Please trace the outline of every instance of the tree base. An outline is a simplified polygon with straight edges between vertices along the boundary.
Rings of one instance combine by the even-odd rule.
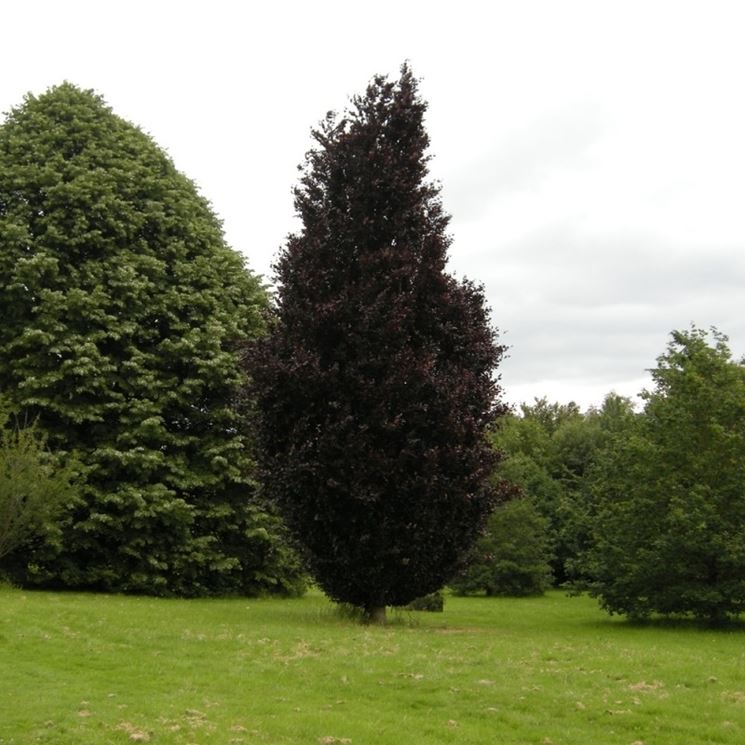
[[[365,619],[367,623],[379,625],[383,625],[387,622],[386,610],[386,606],[378,606],[380,607],[365,608]]]

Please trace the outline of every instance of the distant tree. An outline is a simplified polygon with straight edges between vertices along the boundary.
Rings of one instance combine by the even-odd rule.
[[[561,463],[564,494],[561,509],[560,529],[558,534],[557,553],[561,558],[561,583],[570,586],[582,580],[584,575],[582,557],[591,545],[593,528],[598,508],[595,486],[598,480],[603,478],[599,465],[603,461],[607,449],[616,447],[616,443],[630,434],[638,416],[630,399],[612,392],[607,395],[599,408],[593,407],[583,414],[581,421],[568,422],[557,430],[555,440],[557,462]]]
[[[595,464],[609,442],[610,432],[619,428],[626,419],[634,416],[633,407],[629,400],[612,393],[607,396],[599,409],[592,408],[583,414],[574,403],[567,404],[551,403],[545,398],[536,399],[533,405],[521,404],[521,415],[507,416],[493,436],[494,444],[505,454],[497,472],[500,477],[519,487],[541,516],[546,519],[551,548],[551,568],[555,584],[563,584],[576,577],[578,570],[577,556],[587,548],[594,505],[591,489]]]
[[[549,402],[545,396],[541,398],[535,398],[533,404],[522,403],[520,407],[523,418],[538,423],[548,436],[552,436],[558,428],[567,422],[581,418],[581,412],[579,407],[573,400],[567,404],[563,404],[556,402]]]
[[[463,568],[448,584],[456,594],[465,595],[484,593],[489,596],[522,596],[542,594],[551,584],[552,574],[549,562],[552,558],[547,520],[540,515],[530,500],[524,498],[511,501],[498,507],[489,519],[485,533],[475,544]]]
[[[426,180],[428,138],[423,125],[425,107],[410,69],[405,65],[396,83],[377,76],[341,120],[330,114],[314,135],[318,147],[309,152],[295,203],[304,228],[290,238],[277,263],[278,300],[276,321],[252,368],[261,412],[267,488],[305,549],[312,573],[331,598],[363,607],[370,618],[381,619],[386,605],[401,605],[441,587],[472,542],[499,496],[488,479],[497,457],[485,439],[485,427],[504,410],[495,400],[498,390],[493,373],[504,351],[495,341],[481,287],[446,274],[448,216],[442,211],[438,187]]]
[[[550,546],[551,575],[556,583],[563,583],[567,578],[567,563],[572,557],[571,519],[574,511],[571,487],[577,487],[577,479],[570,476],[571,472],[560,456],[574,457],[565,447],[560,455],[558,444],[565,427],[576,429],[585,423],[576,405],[551,404],[545,399],[536,399],[535,405],[522,404],[521,415],[509,416],[494,434],[494,445],[505,455],[498,469],[499,477],[517,486],[545,520]]]
[[[629,398],[611,391],[604,399],[599,409],[593,408],[588,412],[588,416],[595,418],[601,431],[607,436],[624,431],[633,421],[637,416],[633,401]]]
[[[30,540],[58,532],[57,522],[66,502],[75,499],[73,486],[74,470],[70,465],[62,466],[46,448],[43,434],[32,424],[22,427],[10,420],[9,407],[0,399],[0,560]]]
[[[608,611],[641,618],[652,614],[689,614],[715,622],[745,611],[745,380],[745,364],[732,360],[726,337],[713,329],[710,335],[694,327],[687,331],[676,331],[652,375],[655,389],[644,393],[645,412],[606,449],[598,468],[595,487],[599,501],[593,532],[593,543],[584,560],[590,591]]]
[[[14,109],[0,129],[0,384],[17,409],[27,410],[56,452],[75,452],[83,463],[85,479],[80,500],[65,517],[61,551],[49,545],[24,558],[20,581],[163,594],[246,592],[293,585],[296,574],[282,565],[285,555],[276,539],[279,523],[257,500],[251,437],[245,419],[252,402],[237,397],[245,378],[238,356],[245,342],[264,332],[265,291],[238,254],[226,246],[219,222],[206,201],[145,133],[112,113],[99,96],[66,83]]]

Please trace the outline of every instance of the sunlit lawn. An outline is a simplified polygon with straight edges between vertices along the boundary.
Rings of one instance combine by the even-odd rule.
[[[444,614],[407,614],[386,628],[360,626],[335,615],[330,604],[318,594],[300,600],[246,599],[187,601],[79,594],[28,592],[0,588],[0,743],[160,743],[237,745],[241,743],[483,743],[547,745],[692,745],[745,742],[745,633],[741,628],[715,632],[687,625],[633,626],[603,614],[591,600],[553,593],[544,598],[519,600],[447,598]]]

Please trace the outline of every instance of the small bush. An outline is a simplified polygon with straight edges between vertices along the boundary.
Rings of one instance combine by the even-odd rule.
[[[366,622],[366,616],[363,608],[349,603],[336,603],[334,607],[334,613],[342,619],[362,623]]]
[[[65,503],[73,497],[73,471],[71,467],[61,467],[52,453],[48,451],[44,437],[34,425],[22,427],[17,424],[9,425],[10,416],[5,408],[0,413],[0,559],[14,551],[31,538],[54,533],[57,519]]]
[[[444,595],[442,591],[436,591],[414,600],[404,607],[406,610],[417,611],[438,612],[442,612],[444,608]]]

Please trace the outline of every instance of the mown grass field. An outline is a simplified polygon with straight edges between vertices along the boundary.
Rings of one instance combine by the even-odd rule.
[[[745,630],[705,630],[689,625],[634,626],[603,614],[592,600],[552,593],[543,598],[518,600],[448,598],[444,614],[406,614],[387,627],[365,627],[339,617],[318,593],[299,600],[177,600],[21,591],[2,587],[0,591],[0,744],[57,743],[65,745],[144,742],[185,745],[262,743],[291,744],[498,743],[502,745],[690,745],[745,743]]]

